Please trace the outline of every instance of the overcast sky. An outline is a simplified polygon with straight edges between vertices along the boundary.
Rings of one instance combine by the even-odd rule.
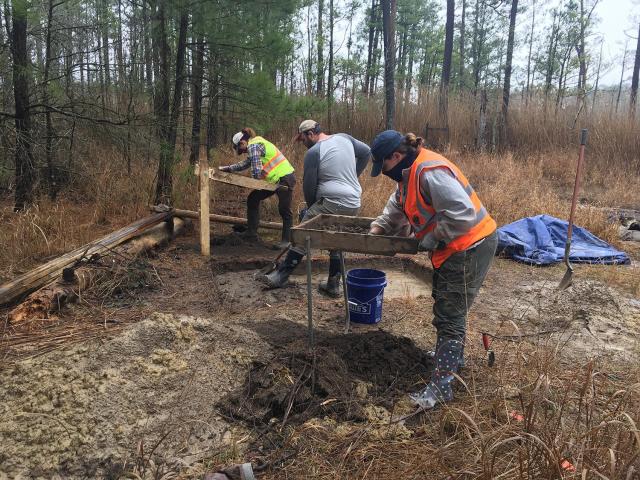
[[[635,51],[637,43],[638,25],[640,18],[640,2],[636,0],[600,0],[595,12],[600,19],[594,31],[604,39],[603,48],[603,62],[611,64],[602,79],[605,84],[617,84],[620,78],[622,57],[626,41],[629,41],[628,50]],[[625,68],[625,80],[629,80],[631,76],[633,63],[633,57],[629,54]],[[596,59],[599,52],[593,52],[593,58]],[[592,69],[597,67],[595,60]]]
[[[630,83],[634,58],[632,53],[636,50],[638,31],[638,22],[640,22],[640,0],[599,0],[595,12],[593,35],[589,38],[592,62],[589,68],[590,83],[594,81],[597,67],[601,38],[603,42],[603,58],[600,85],[617,85],[620,79],[622,60],[626,42],[628,41],[628,52],[624,78],[625,83]],[[515,74],[517,81],[512,84],[517,88],[523,77],[528,50],[527,38],[531,20],[531,14],[529,10],[532,0],[520,0],[520,7],[527,10],[518,17],[516,41],[519,47],[514,54]],[[536,37],[543,38],[548,34],[550,15],[546,14],[551,7],[561,4],[564,0],[537,0]],[[348,23],[343,16],[336,24],[336,55],[346,56],[346,42]],[[306,32],[306,17],[304,24],[299,25],[301,37],[304,43]],[[354,19],[354,27],[363,19],[363,8]],[[444,25],[446,2],[442,0],[441,21]],[[461,1],[456,0],[456,22],[459,18]],[[345,2],[337,0],[337,4],[344,8]],[[540,17],[545,12],[545,25]],[[301,53],[306,54],[306,47],[302,46]],[[593,0],[586,0],[584,4],[592,4]],[[365,0],[367,4],[371,0]]]

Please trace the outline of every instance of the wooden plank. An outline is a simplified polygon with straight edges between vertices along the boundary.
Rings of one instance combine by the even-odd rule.
[[[241,187],[253,190],[262,190],[275,191],[282,188],[287,188],[286,186],[270,183],[264,180],[256,179],[235,173],[223,172],[216,168],[209,168],[209,178],[214,181]],[[199,176],[199,164],[195,166],[195,173]]]
[[[418,252],[418,240],[413,238],[379,235],[374,235],[333,231],[326,229],[330,225],[348,225],[361,227],[370,225],[373,218],[325,215],[321,215],[292,228],[292,244],[297,245],[304,245],[306,238],[310,237],[313,247],[320,249],[337,250],[358,253],[364,253],[393,256],[397,253],[414,254]]]
[[[210,239],[211,237],[209,215],[210,197],[210,191],[208,165],[206,153],[203,155],[203,149],[201,149],[199,163],[198,167],[200,183],[200,204],[199,208],[200,226],[200,244],[201,256],[210,257]],[[200,165],[204,166],[200,171]]]
[[[209,221],[219,223],[241,225],[247,225],[247,219],[245,218],[213,214],[209,214]],[[172,209],[174,216],[182,218],[190,218],[199,219],[200,217],[199,212],[179,209]],[[282,230],[282,223],[276,222],[272,222],[260,221],[259,228],[278,230]],[[152,211],[157,211],[158,207],[151,207]]]
[[[63,269],[83,257],[87,258],[95,254],[102,254],[138,235],[161,222],[171,218],[172,212],[168,211],[154,214],[136,221],[129,225],[52,260],[0,286],[0,306],[11,304],[31,292],[54,280],[61,274]]]

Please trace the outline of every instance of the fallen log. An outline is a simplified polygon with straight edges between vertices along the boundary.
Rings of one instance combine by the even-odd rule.
[[[173,212],[161,212],[148,216],[88,244],[54,259],[24,274],[11,281],[0,286],[0,306],[5,306],[14,303],[28,294],[53,281],[62,273],[63,269],[84,258],[89,258],[94,255],[100,255],[137,236],[158,224],[172,218]]]
[[[74,302],[82,293],[102,278],[108,271],[103,268],[97,268],[90,265],[84,265],[77,268],[63,270],[63,275],[52,283],[41,288],[32,293],[21,303],[10,312],[8,317],[10,323],[14,324],[22,322],[31,318],[47,318],[49,314],[60,311],[64,305]],[[144,252],[160,247],[182,232],[186,226],[186,222],[179,218],[173,218],[173,224],[166,222],[158,224],[144,232],[141,236],[115,248],[102,257],[102,263],[115,263],[127,258],[131,259]]]
[[[209,217],[211,222],[239,225],[247,225],[247,219],[245,218],[229,216],[214,214],[210,214]],[[175,217],[198,219],[199,217],[199,213],[195,211],[176,209],[172,209],[171,211]],[[279,230],[282,230],[282,223],[261,221],[259,224],[260,228]],[[162,211],[162,207],[156,206],[150,206],[151,210],[157,212]]]

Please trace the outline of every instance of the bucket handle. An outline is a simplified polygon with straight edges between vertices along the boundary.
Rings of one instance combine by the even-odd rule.
[[[367,301],[365,302],[355,302],[351,300],[347,300],[350,305],[356,305],[354,306],[360,305],[364,305],[368,304],[373,300],[377,298],[380,294],[380,293],[384,292],[385,285],[383,288],[382,286],[376,295],[375,295]]]

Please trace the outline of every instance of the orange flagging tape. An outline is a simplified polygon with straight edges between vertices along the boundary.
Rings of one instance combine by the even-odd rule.
[[[510,413],[510,417],[515,420],[520,422],[524,421],[524,416],[519,413],[515,411],[513,411]]]

